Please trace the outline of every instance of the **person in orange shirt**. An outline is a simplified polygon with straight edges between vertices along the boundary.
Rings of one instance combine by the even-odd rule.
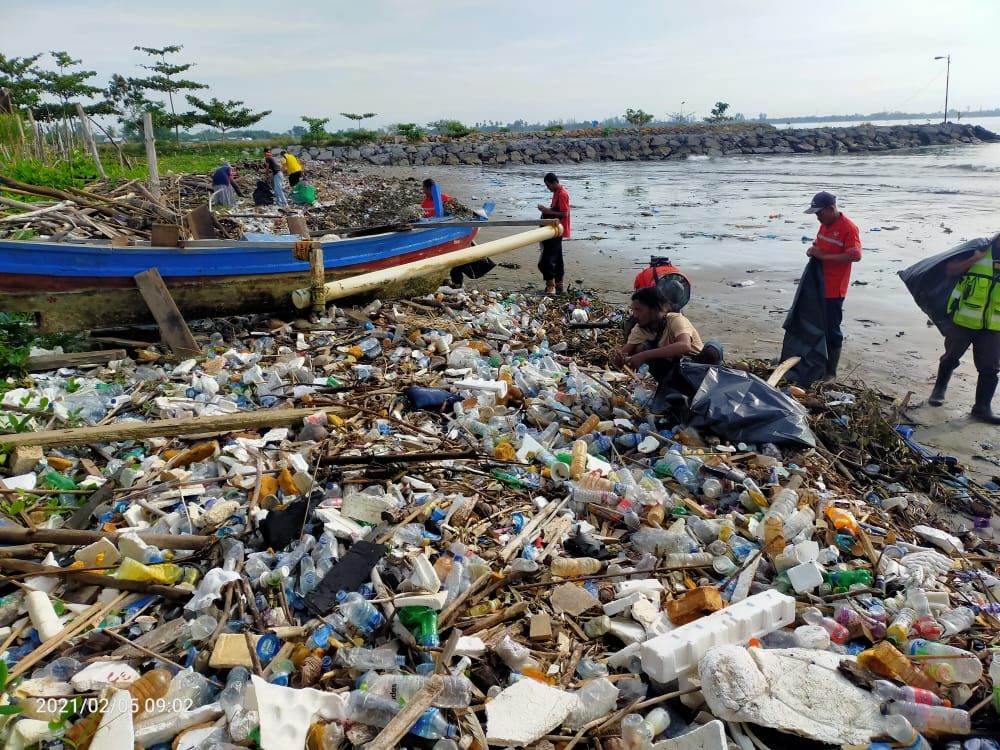
[[[807,251],[807,256],[822,261],[825,290],[825,308],[827,356],[827,372],[824,382],[832,382],[836,377],[844,339],[841,328],[844,303],[850,281],[852,264],[860,261],[862,257],[859,228],[838,209],[836,195],[822,190],[814,196],[806,213],[815,214],[820,224],[816,239]]]
[[[421,205],[425,219],[437,216],[437,209],[435,203],[435,189],[439,192],[443,210],[446,211],[450,208],[454,208],[455,202],[451,196],[443,192],[436,184],[433,179],[427,178],[422,183],[424,195]]]
[[[541,253],[538,267],[546,284],[546,294],[562,293],[564,289],[564,265],[562,253],[562,240],[570,238],[570,198],[568,192],[560,183],[557,176],[550,172],[544,176],[544,184],[553,195],[550,206],[539,203],[537,207],[543,219],[558,218],[563,230],[561,236],[546,240],[541,243]]]

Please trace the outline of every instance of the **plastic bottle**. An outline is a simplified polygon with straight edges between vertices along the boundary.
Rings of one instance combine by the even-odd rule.
[[[923,639],[913,639],[907,643],[905,652],[911,656],[952,657],[921,660],[914,660],[926,673],[939,682],[950,683],[975,684],[983,674],[983,664],[974,654],[952,646]]]
[[[156,700],[164,697],[168,692],[172,678],[168,671],[161,669],[155,669],[146,673],[126,688],[131,697],[132,717],[143,715],[156,707]],[[97,710],[69,728],[65,735],[77,750],[85,750],[89,748],[103,715],[103,711]]]
[[[791,542],[804,532],[809,531],[809,537],[815,524],[815,511],[810,507],[804,507],[796,510],[784,523],[783,533],[786,540]]]
[[[581,440],[575,440],[572,445],[572,459],[570,467],[570,474],[571,478],[576,479],[580,478],[586,470],[587,459],[588,455],[588,447],[587,443]]]
[[[822,627],[829,635],[831,641],[838,644],[842,644],[846,642],[849,636],[849,629],[832,618],[824,616],[818,608],[811,607],[804,610],[801,614],[802,620],[811,625]]]
[[[914,729],[920,732],[929,732],[938,734],[961,735],[971,734],[971,721],[969,713],[965,710],[905,702],[890,702],[888,706],[888,713],[903,716],[910,722]]]
[[[359,687],[374,694],[389,698],[402,705],[408,702],[423,686],[428,678],[421,675],[377,675],[373,674],[364,676]],[[432,704],[440,708],[462,708],[470,705],[472,697],[472,684],[464,675],[458,676],[443,676],[444,685],[441,692]]]
[[[900,645],[906,641],[916,619],[916,613],[911,607],[903,607],[896,615],[887,629],[886,636],[893,644]]]
[[[600,417],[596,414],[591,414],[574,433],[574,437],[581,438],[594,432],[600,423]]]
[[[859,527],[856,519],[850,512],[834,506],[830,506],[825,509],[825,514],[831,522],[838,533],[848,534],[852,537],[857,538],[859,534]]]
[[[913,627],[921,637],[930,640],[939,640],[943,634],[943,629],[932,615],[927,595],[921,588],[909,590],[908,595],[909,601],[916,613],[916,620]]]
[[[580,558],[552,558],[550,565],[550,571],[552,575],[564,578],[595,574],[600,572],[604,566],[601,561],[591,558],[582,557]]]
[[[701,489],[702,495],[708,499],[717,499],[722,496],[723,488],[722,483],[717,479],[713,477],[709,477],[702,482]]]
[[[584,474],[575,481],[575,488],[582,490],[592,490],[612,494],[616,496],[625,496],[626,492],[624,485],[607,478],[602,477],[596,474]]]
[[[798,493],[791,489],[783,488],[775,495],[757,528],[756,533],[758,541],[764,540],[765,529],[767,522],[771,519],[777,519],[781,522],[780,527],[784,535],[784,524],[793,514],[797,510]]]
[[[177,564],[166,563],[147,566],[130,558],[123,558],[115,575],[116,578],[123,580],[147,582],[167,585],[171,585],[178,582],[183,577],[183,570]]]
[[[607,678],[603,677],[588,682],[579,690],[575,694],[578,703],[571,711],[564,724],[567,728],[575,730],[614,710],[619,696],[619,690]]]
[[[613,447],[613,443],[612,439],[605,435],[600,433],[593,433],[584,437],[584,441],[588,443],[588,452],[592,455],[605,455],[609,453]]]
[[[532,657],[528,649],[506,634],[494,650],[501,660],[510,668],[516,672],[523,673],[525,669],[538,669],[539,665],[537,661]]]
[[[581,507],[585,504],[590,503],[599,505],[616,506],[620,501],[620,496],[612,492],[608,492],[594,489],[586,489],[578,487],[572,490],[572,498],[574,502]]]
[[[628,714],[621,720],[621,736],[624,747],[628,750],[651,750],[653,737],[652,729],[639,714]]]
[[[419,720],[410,728],[409,733],[428,739],[437,739],[458,737],[458,727],[449,723],[439,709],[432,708],[423,713]]]
[[[896,679],[912,687],[937,692],[939,688],[937,683],[899,651],[889,641],[881,641],[871,649],[865,651],[858,655],[857,659],[860,664],[880,675]]]
[[[949,638],[972,627],[975,620],[975,613],[969,608],[964,606],[960,606],[943,613],[938,617],[938,621],[943,629],[943,638]]]
[[[898,750],[932,750],[931,746],[923,736],[917,731],[906,717],[898,714],[891,714],[884,717],[884,723],[885,733],[894,739],[896,744],[892,746],[886,746],[891,750],[893,746]]]
[[[860,570],[835,571],[830,574],[830,582],[834,591],[839,593],[848,591],[854,586],[870,587],[872,584],[872,575],[870,570]]]
[[[464,590],[463,585],[466,575],[463,555],[455,555],[450,568],[442,586],[443,590],[447,592],[446,602],[446,606],[454,601],[457,597]]]
[[[696,552],[694,553],[671,553],[665,556],[664,562],[667,567],[679,568],[710,567],[713,565],[714,557],[711,553],[705,552]]]
[[[401,607],[396,610],[400,620],[414,635],[418,644],[426,648],[437,648],[440,644],[438,629],[438,612],[427,607]]]
[[[695,547],[690,537],[685,533],[670,532],[664,529],[644,528],[630,535],[631,545],[640,552],[651,554],[661,557],[673,553],[692,551]]]
[[[765,496],[753,479],[749,477],[743,479],[742,484],[750,500],[756,508],[765,509],[769,507]]]
[[[698,479],[691,471],[680,452],[671,449],[662,459],[655,464],[654,469],[661,476],[671,476],[680,484],[693,493],[697,492],[699,484]]]
[[[396,653],[395,649],[385,646],[377,648],[359,648],[349,647],[337,649],[336,662],[342,666],[352,669],[370,670],[374,669],[381,670],[395,670],[405,665],[405,657]]]
[[[336,596],[341,614],[364,636],[368,636],[383,625],[385,621],[381,613],[357,592],[347,592],[339,591]]]
[[[936,706],[951,706],[950,701],[941,698],[929,690],[920,689],[905,685],[898,686],[886,680],[877,680],[873,685],[873,693],[880,701],[897,701],[915,703]]]

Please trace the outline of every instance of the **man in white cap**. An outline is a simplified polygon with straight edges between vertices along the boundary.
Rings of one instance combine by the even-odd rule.
[[[835,195],[825,191],[815,194],[806,213],[815,214],[820,224],[816,239],[807,251],[807,256],[822,261],[825,289],[826,337],[828,360],[825,382],[832,382],[836,377],[844,338],[841,329],[844,302],[850,282],[852,264],[860,261],[862,256],[859,228],[838,209]]]

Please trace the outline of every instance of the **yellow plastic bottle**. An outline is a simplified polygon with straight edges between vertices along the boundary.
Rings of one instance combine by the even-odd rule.
[[[587,464],[588,454],[588,444],[582,440],[575,440],[572,445],[570,474],[572,479],[578,479],[585,473]]]
[[[592,558],[555,558],[551,561],[550,570],[553,575],[565,578],[599,573],[603,566],[600,561]]]
[[[151,565],[145,565],[131,558],[123,558],[115,577],[122,580],[138,581],[170,585],[180,580],[183,575],[182,567],[172,563],[167,563]]]
[[[600,423],[600,419],[598,415],[592,413],[575,432],[575,437],[580,438],[593,432],[597,428]]]

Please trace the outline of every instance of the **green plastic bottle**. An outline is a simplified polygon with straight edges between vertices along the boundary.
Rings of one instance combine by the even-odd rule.
[[[419,645],[430,648],[437,648],[440,644],[438,629],[438,612],[429,608],[422,607],[401,607],[397,610],[400,620],[414,635]]]

